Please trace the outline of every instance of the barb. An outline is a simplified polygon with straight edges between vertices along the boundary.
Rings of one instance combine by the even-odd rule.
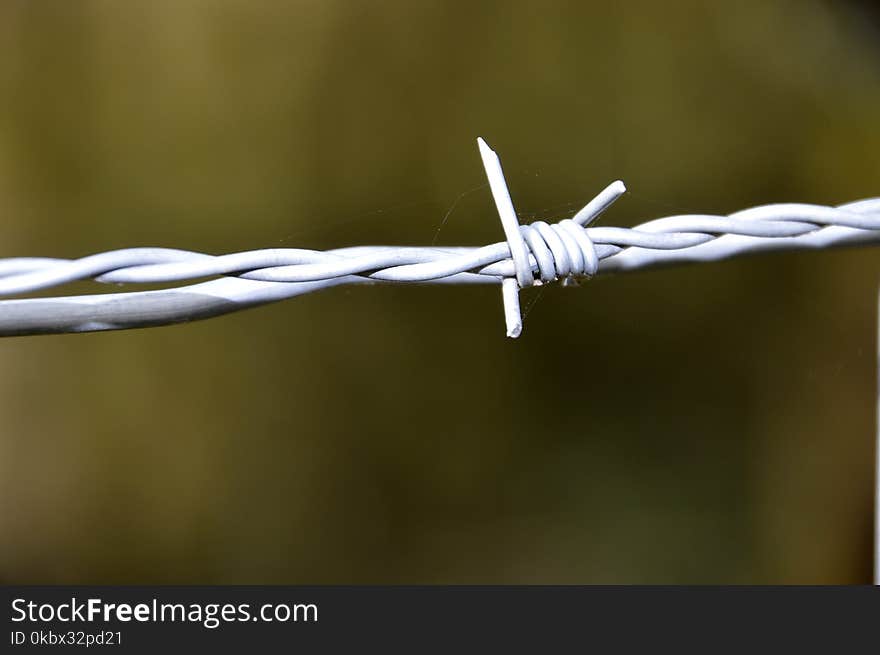
[[[880,197],[833,207],[804,204],[774,204],[743,210],[727,216],[685,215],[657,219],[632,228],[595,227],[591,224],[627,190],[621,181],[613,182],[571,218],[552,225],[542,221],[519,226],[498,156],[481,138],[477,141],[506,240],[482,247],[413,247],[361,246],[322,251],[299,249],[271,249],[216,255],[162,248],[135,248],[101,253],[74,260],[46,258],[0,258],[0,296],[28,293],[87,278],[114,284],[170,283],[219,276],[216,280],[158,290],[47,298],[0,300],[0,336],[93,331],[155,326],[201,319],[344,284],[385,283],[501,284],[508,337],[518,337],[522,329],[518,293],[524,287],[591,276],[681,263],[714,261],[761,251],[832,247],[880,242]]]

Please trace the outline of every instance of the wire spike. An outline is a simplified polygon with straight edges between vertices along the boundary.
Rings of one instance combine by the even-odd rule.
[[[616,180],[609,185],[573,216],[571,220],[580,225],[586,227],[593,223],[601,214],[621,196],[626,192],[626,187],[622,180]]]

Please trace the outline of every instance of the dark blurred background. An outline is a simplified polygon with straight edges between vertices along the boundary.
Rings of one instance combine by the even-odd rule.
[[[598,279],[575,289],[551,288],[524,296],[532,305],[521,340],[505,339],[499,291],[493,287],[364,287],[339,289],[190,325],[126,332],[4,339],[0,350],[0,581],[19,583],[865,583],[871,570],[877,252],[864,249],[777,255]],[[522,220],[569,216],[607,183],[621,177],[631,191],[600,220],[602,225],[628,225],[682,211],[723,213],[776,200],[834,204],[880,194],[880,25],[870,3],[766,0],[731,2],[260,2],[6,2],[0,3],[0,256],[80,256],[114,248],[152,245],[221,252],[258,248],[430,243],[450,206],[465,191],[439,234],[438,243],[475,246],[503,238],[474,142],[480,134],[499,152]]]

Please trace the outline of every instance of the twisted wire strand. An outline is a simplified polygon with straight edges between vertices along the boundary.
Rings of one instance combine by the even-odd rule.
[[[626,191],[622,181],[613,182],[572,218],[551,224],[541,221],[519,226],[497,154],[479,138],[478,143],[506,240],[482,247],[416,247],[360,246],[321,251],[302,249],[268,249],[218,255],[164,248],[135,248],[105,252],[73,260],[50,258],[0,258],[0,296],[28,293],[88,278],[112,284],[169,283],[218,276],[210,281],[159,290],[48,298],[0,300],[0,335],[76,332],[154,326],[200,319],[344,284],[385,283],[501,283],[508,337],[518,337],[522,328],[518,296],[520,289],[544,283],[687,262],[715,261],[753,252],[788,249],[819,248],[880,242],[880,197],[833,207],[792,203],[758,206],[725,216],[696,214],[664,217],[630,228],[591,226],[598,216]]]

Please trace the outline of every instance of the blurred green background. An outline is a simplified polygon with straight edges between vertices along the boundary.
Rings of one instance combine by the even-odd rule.
[[[190,325],[126,332],[4,339],[0,350],[0,582],[19,583],[862,583],[870,581],[878,256],[865,249],[765,256],[723,263],[602,278],[579,287],[524,294],[532,305],[521,340],[505,339],[498,288],[366,287],[339,289]],[[80,256],[113,248],[154,245],[220,252],[257,248],[430,243],[448,209],[465,191],[438,236],[438,244],[478,245],[503,238],[474,142],[480,134],[499,152],[522,219],[567,217],[612,179],[624,178],[630,190],[601,220],[602,225],[629,225],[681,211],[726,212],[776,200],[833,204],[880,194],[880,40],[870,4],[805,0],[724,2],[244,2],[5,2],[0,5],[0,256]]]

